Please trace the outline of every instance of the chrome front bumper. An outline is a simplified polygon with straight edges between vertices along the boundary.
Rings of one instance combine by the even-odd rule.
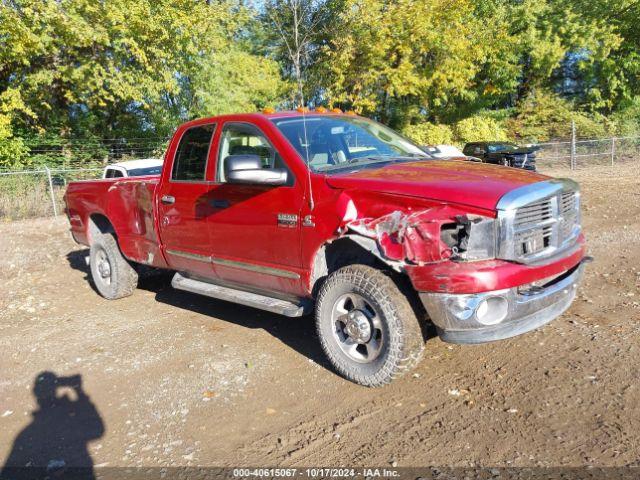
[[[529,288],[525,290],[521,287],[474,294],[447,294],[423,292],[419,294],[424,305],[442,340],[452,343],[475,344],[504,339],[530,331],[548,323],[562,314],[570,305],[575,297],[578,284],[583,274],[584,264],[591,259],[587,258],[561,276],[540,287]]]

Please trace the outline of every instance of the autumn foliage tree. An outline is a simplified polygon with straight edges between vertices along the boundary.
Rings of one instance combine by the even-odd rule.
[[[640,134],[640,2],[633,0],[264,0],[252,6],[242,0],[0,0],[0,164],[18,166],[34,162],[43,143],[63,149],[75,138],[97,147],[94,156],[111,150],[113,138],[126,145],[133,138],[164,139],[179,122],[199,116],[260,109],[267,106],[290,108],[301,103],[353,109],[420,137],[421,141],[456,139],[464,132],[495,132],[511,137],[542,141],[567,131],[566,121],[576,120],[586,132]]]
[[[197,116],[256,109],[279,100],[283,87],[276,62],[254,54],[248,45],[243,44],[243,33],[250,16],[246,8],[234,1],[200,2],[188,0],[112,0],[101,2],[86,0],[13,0],[0,2],[0,123],[14,135],[19,132],[28,137],[56,136],[60,137],[89,136],[97,140],[118,137],[167,136],[178,122]],[[15,148],[12,155],[0,153],[0,161],[9,162],[21,159]]]

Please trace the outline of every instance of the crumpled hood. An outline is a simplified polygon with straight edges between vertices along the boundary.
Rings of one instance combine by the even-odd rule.
[[[545,176],[520,169],[466,161],[448,160],[424,160],[420,161],[391,164],[378,168],[363,169],[358,171],[342,174],[326,175],[326,182],[334,188],[364,190],[417,197],[472,206],[493,211],[499,199],[508,192],[522,186],[549,179]]]

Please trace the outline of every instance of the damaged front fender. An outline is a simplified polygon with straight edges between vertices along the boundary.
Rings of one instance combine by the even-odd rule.
[[[358,235],[375,241],[379,256],[384,260],[419,265],[442,261],[451,258],[454,253],[451,246],[444,242],[441,236],[442,226],[456,221],[461,215],[460,210],[449,206],[438,206],[414,212],[403,212],[398,210],[377,218],[362,218],[350,220],[344,224],[345,234],[350,233],[354,241]]]

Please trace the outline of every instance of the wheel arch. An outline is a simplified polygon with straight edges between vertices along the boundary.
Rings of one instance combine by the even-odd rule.
[[[89,215],[87,226],[87,239],[90,246],[93,242],[94,237],[99,234],[109,233],[113,233],[117,240],[117,233],[112,223],[106,215],[99,213],[93,213]]]
[[[325,242],[319,247],[313,258],[310,279],[310,292],[315,299],[322,284],[330,274],[343,267],[348,265],[361,264],[371,266],[383,270],[401,271],[400,263],[391,261],[385,258],[380,251],[375,240],[357,235],[348,235]]]

